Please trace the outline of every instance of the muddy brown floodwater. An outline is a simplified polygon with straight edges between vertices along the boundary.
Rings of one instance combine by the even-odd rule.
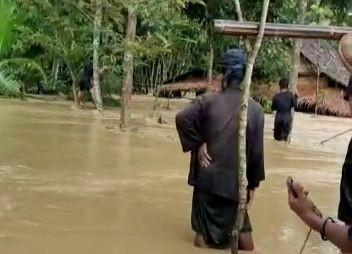
[[[191,254],[230,253],[225,251],[199,250],[192,246],[193,235],[190,226],[191,189],[186,184],[188,169],[188,156],[181,153],[172,119],[176,111],[184,105],[184,101],[172,102],[173,110],[161,110],[160,113],[167,123],[162,127],[146,117],[151,99],[144,97],[134,97],[134,120],[132,132],[120,133],[114,128],[116,112],[110,111],[103,117],[89,111],[73,111],[67,103],[24,102],[0,100],[0,254],[59,254],[63,253],[86,254],[123,254],[127,253],[160,254]],[[274,254],[297,254],[308,230],[288,209],[284,180],[289,174],[303,182],[311,192],[311,196],[326,215],[336,215],[340,171],[350,136],[346,134],[323,147],[318,145],[319,141],[351,126],[351,120],[323,117],[313,118],[308,115],[297,115],[294,141],[291,147],[271,141],[272,116],[267,116],[266,137],[266,159],[267,179],[257,193],[254,206],[250,212],[254,226],[257,249],[255,253]],[[321,241],[317,234],[313,234],[305,253],[310,254],[325,253],[339,253],[336,249]]]

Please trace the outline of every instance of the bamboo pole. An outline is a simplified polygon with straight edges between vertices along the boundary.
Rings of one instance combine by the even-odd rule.
[[[297,90],[297,86],[299,73],[300,55],[301,52],[302,42],[300,39],[296,39],[293,44],[292,53],[292,69],[290,75],[289,83],[291,91],[294,95]],[[297,2],[299,11],[298,14],[298,20],[297,20],[299,24],[304,24],[305,20],[308,2],[308,0],[300,0]],[[293,129],[295,114],[295,108],[291,108],[291,127],[289,131],[288,139],[288,143],[291,143],[293,135]]]
[[[214,58],[213,36],[213,25],[211,21],[211,18],[209,9],[209,5],[207,3],[206,9],[207,27],[208,40],[209,48],[208,62],[207,81],[209,86],[212,85],[213,76]]]
[[[350,129],[349,129],[340,133],[337,134],[331,137],[320,142],[321,145],[323,145],[328,142],[336,138],[346,134],[350,132],[352,132],[352,128]]]
[[[320,81],[321,71],[322,69],[320,65],[320,56],[319,54],[318,63],[316,66],[313,63],[311,66],[316,69],[316,87],[315,94],[316,98],[315,109],[315,116],[319,115],[318,114],[319,102],[319,93]],[[320,49],[320,41],[318,41],[318,46]]]
[[[241,106],[239,115],[238,140],[238,150],[236,155],[239,158],[238,169],[239,202],[236,221],[235,226],[233,230],[233,242],[231,250],[232,254],[238,254],[238,245],[240,230],[243,226],[244,218],[246,210],[247,194],[247,184],[246,173],[247,167],[246,138],[247,120],[248,106],[248,102],[250,95],[250,88],[254,65],[257,56],[262,43],[266,22],[270,0],[264,0],[263,5],[259,31],[254,47],[249,56],[247,63],[246,72],[242,85],[243,93],[241,101]]]
[[[208,63],[207,81],[207,83],[210,87],[212,85],[213,77],[213,73],[214,57],[214,51],[213,46],[211,41],[209,47],[210,47]]]
[[[317,69],[317,73],[316,88],[316,99],[315,112],[315,116],[319,115],[318,114],[319,98],[318,99],[319,95],[320,77],[320,68],[318,65]]]
[[[235,0],[235,4],[236,12],[239,21],[242,22],[244,21],[243,15],[240,3],[240,0]],[[245,39],[245,44],[247,52],[251,52],[252,48],[251,44],[249,39]]]
[[[264,37],[292,38],[311,39],[320,39],[337,40],[341,40],[343,36],[349,33],[352,33],[352,28],[346,27],[322,26],[301,25],[293,24],[285,24],[267,23],[265,30]],[[256,37],[258,34],[259,22],[242,22],[226,20],[215,20],[215,31],[218,33],[231,36],[241,36]]]

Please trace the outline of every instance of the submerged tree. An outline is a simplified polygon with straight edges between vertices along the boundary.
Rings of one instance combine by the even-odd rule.
[[[120,124],[120,128],[123,129],[127,127],[130,116],[130,111],[129,113],[131,100],[133,85],[133,77],[134,59],[134,55],[132,45],[135,39],[137,22],[137,15],[135,7],[130,6],[128,9],[128,13],[126,35],[126,46],[123,65],[124,78],[123,79],[122,100],[121,111]]]
[[[101,24],[103,13],[102,14],[103,8],[103,0],[95,0],[95,9],[96,9],[94,22],[93,37],[93,85],[91,91],[93,100],[98,110],[101,111],[103,110],[103,104],[101,92],[100,79],[100,58],[99,53],[100,49],[101,29]]]
[[[234,155],[239,158],[238,163],[239,198],[239,202],[236,221],[235,226],[233,230],[233,235],[232,254],[238,254],[238,245],[240,229],[244,226],[243,225],[246,210],[247,196],[247,180],[246,178],[247,162],[246,135],[247,125],[248,101],[250,97],[250,89],[255,61],[262,43],[267,17],[270,0],[263,0],[262,15],[258,35],[256,41],[250,54],[247,62],[246,73],[242,85],[243,93],[241,101],[241,105],[238,122],[239,121],[238,133],[239,137],[238,139],[239,145],[238,154]]]
[[[290,76],[290,88],[293,93],[296,93],[297,87],[299,66],[300,62],[300,58],[301,46],[302,43],[300,39],[296,39],[295,41],[294,39],[294,44],[292,50],[292,70]],[[298,3],[298,7],[299,11],[298,14],[298,18],[297,20],[299,24],[304,24],[306,13],[307,8],[308,0],[299,0]],[[292,127],[294,123],[294,108],[291,113],[292,117]],[[291,142],[292,134],[292,128],[291,128],[289,136],[288,142]]]

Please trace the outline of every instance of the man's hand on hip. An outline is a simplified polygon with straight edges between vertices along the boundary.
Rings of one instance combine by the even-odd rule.
[[[200,167],[206,168],[210,166],[212,159],[209,154],[208,152],[207,145],[208,144],[204,143],[199,147],[197,156],[199,164],[202,166]]]

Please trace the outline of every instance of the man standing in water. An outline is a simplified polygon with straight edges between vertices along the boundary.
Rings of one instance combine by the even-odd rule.
[[[84,65],[83,71],[80,78],[79,85],[79,89],[77,98],[78,100],[78,106],[83,108],[84,106],[84,101],[85,91],[90,91],[91,88],[92,90],[93,69],[93,65],[91,61],[87,61]]]
[[[289,204],[292,210],[310,227],[321,234],[321,238],[325,241],[329,240],[331,242],[340,249],[344,253],[352,253],[352,138],[351,140],[348,149],[345,162],[343,166],[341,183],[340,188],[340,202],[338,212],[338,219],[344,222],[346,225],[337,224],[332,218],[320,218],[314,211],[315,204],[308,198],[306,193],[303,188],[299,183],[293,183],[292,188],[288,187],[289,197]],[[350,112],[352,118],[352,76],[344,98],[349,102]]]
[[[274,96],[272,104],[272,111],[276,111],[276,114],[274,126],[274,136],[275,140],[280,141],[287,141],[291,130],[292,122],[291,110],[296,106],[296,99],[292,92],[288,90],[289,85],[289,81],[286,79],[281,79],[279,83],[280,88],[280,92]]]
[[[230,247],[232,230],[237,217],[235,213],[237,210],[239,198],[238,174],[237,170],[238,164],[237,152],[238,148],[238,118],[240,109],[242,92],[241,85],[246,69],[246,54],[243,50],[233,49],[226,53],[221,60],[221,64],[223,75],[223,93],[207,93],[197,98],[193,103],[176,115],[176,125],[184,152],[191,152],[191,161],[189,179],[189,184],[194,187],[191,222],[193,230],[196,232],[195,245],[201,247],[225,248]],[[259,187],[260,182],[265,179],[264,168],[263,141],[264,115],[262,107],[250,98],[248,112],[247,141],[247,150],[248,208],[253,203],[255,189]],[[239,248],[245,250],[253,250],[254,246],[251,233],[252,229],[247,213],[244,226],[241,230]]]
[[[338,219],[342,221],[348,225],[352,225],[352,138],[351,140],[348,149],[346,157],[345,162],[342,169],[342,175],[340,189],[340,200],[338,212]],[[352,78],[351,76],[348,87],[345,94],[344,99],[349,102],[350,108],[351,118],[352,116]]]

